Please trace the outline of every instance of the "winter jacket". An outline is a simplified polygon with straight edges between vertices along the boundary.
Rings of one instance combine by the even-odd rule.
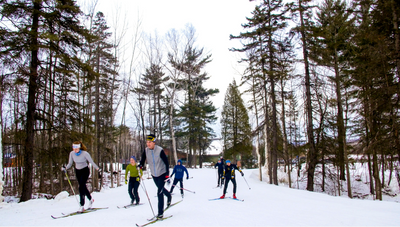
[[[231,166],[225,165],[224,174],[223,172],[224,177],[228,179],[231,178],[235,178],[235,169],[239,171],[239,172],[243,172],[234,164],[229,165]]]
[[[91,157],[89,153],[87,151],[81,150],[79,155],[77,155],[77,153],[73,151],[71,151],[69,157],[69,161],[66,167],[66,169],[70,169],[72,165],[74,161],[75,163],[75,168],[79,170],[80,170],[88,166],[88,162],[90,162],[94,168],[98,170],[99,168],[94,162]]]
[[[128,174],[127,176],[128,171],[130,173],[130,177],[139,177],[139,172],[137,166],[138,165],[134,165],[130,164],[126,167],[125,176],[125,180],[127,180]],[[140,176],[144,175],[143,174],[143,172],[141,168],[140,170]]]
[[[223,162],[218,162],[215,164],[215,168],[218,168],[218,172],[223,172],[224,168],[224,166]]]
[[[169,175],[169,164],[168,159],[163,149],[164,148],[158,147],[160,146],[155,145],[154,150],[152,150],[147,147],[143,153],[142,152],[142,157],[140,163],[141,166],[144,166],[146,159],[151,171],[152,176],[154,177],[158,177],[164,174]]]
[[[171,173],[171,177],[175,174],[176,174],[175,177],[177,179],[182,179],[184,175],[185,171],[186,173],[187,178],[189,178],[189,175],[187,170],[186,167],[185,167],[181,165],[176,165],[173,170],[172,175]]]

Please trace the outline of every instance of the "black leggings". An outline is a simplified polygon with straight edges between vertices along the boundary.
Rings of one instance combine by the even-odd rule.
[[[89,191],[86,186],[86,183],[88,179],[90,172],[89,168],[87,167],[84,168],[79,170],[77,169],[75,169],[76,177],[79,185],[80,203],[81,206],[84,206],[85,202],[85,197],[86,195],[89,200],[93,199],[92,198]]]
[[[183,178],[177,179],[178,178],[174,178],[173,185],[171,186],[170,193],[172,193],[174,189],[175,186],[177,186],[177,183],[180,182],[180,190],[182,195],[183,193],[183,188],[182,190],[183,186]]]
[[[223,171],[218,171],[218,185],[222,185],[221,186],[224,184],[224,180],[222,179],[223,175]]]
[[[171,195],[168,190],[164,188],[165,183],[165,179],[166,173],[165,173],[158,177],[154,177],[153,175],[154,184],[155,183],[157,187],[158,206],[158,215],[163,215],[164,209],[164,195],[167,196],[169,202],[170,200],[171,202]]]
[[[137,181],[137,177],[130,177],[129,179],[128,192],[130,197],[132,201],[132,203],[135,199],[137,204],[138,202],[139,204],[140,200],[138,193],[139,181]]]
[[[233,185],[233,192],[235,195],[236,191],[236,182],[235,178],[228,178],[225,180],[225,184],[223,194],[226,194],[226,192],[228,185],[229,181],[232,181]]]

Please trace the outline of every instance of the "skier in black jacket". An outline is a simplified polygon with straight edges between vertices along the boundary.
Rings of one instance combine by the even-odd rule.
[[[236,185],[235,174],[235,170],[237,170],[242,174],[240,175],[244,176],[244,174],[235,164],[231,164],[230,160],[226,160],[226,163],[224,171],[224,175],[222,179],[226,178],[225,184],[224,187],[223,194],[220,198],[220,199],[224,199],[229,181],[232,181],[233,185],[233,198],[235,199],[237,198],[235,194],[236,194]]]
[[[217,187],[219,187],[223,185],[224,183],[223,177],[224,165],[222,161],[221,162],[221,158],[215,165],[215,168],[218,168],[218,176]]]

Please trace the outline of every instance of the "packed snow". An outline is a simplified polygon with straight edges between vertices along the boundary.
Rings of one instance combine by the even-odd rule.
[[[173,217],[153,224],[150,226],[400,226],[400,203],[391,201],[382,201],[363,199],[350,199],[345,196],[333,196],[317,192],[310,192],[305,190],[291,189],[287,187],[272,185],[258,179],[258,169],[244,169],[244,178],[237,172],[237,197],[245,202],[228,199],[209,201],[222,195],[222,188],[216,188],[217,180],[217,173],[215,169],[207,168],[201,169],[188,169],[191,178],[188,180],[184,179],[184,188],[191,191],[184,191],[184,197],[183,201],[167,210],[164,215],[173,215]],[[154,182],[145,175],[139,193],[142,205],[126,209],[116,207],[129,204],[128,186],[124,184],[120,187],[112,188],[104,187],[101,192],[93,192],[92,195],[95,201],[93,207],[108,207],[108,209],[57,219],[52,219],[51,215],[59,216],[63,213],[70,213],[78,210],[79,205],[75,197],[62,192],[53,199],[33,199],[29,201],[20,203],[12,202],[0,204],[0,226],[133,226],[146,223],[148,218],[153,217],[153,210],[157,214],[157,207],[156,188]],[[173,203],[182,199],[179,191],[176,187],[172,196]],[[232,196],[233,185],[229,183],[226,196]],[[172,185],[166,185],[167,190]],[[87,198],[85,206],[89,205]],[[147,195],[143,189],[147,188]]]

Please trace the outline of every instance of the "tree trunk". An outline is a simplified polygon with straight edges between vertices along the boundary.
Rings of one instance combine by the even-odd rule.
[[[393,170],[393,155],[392,153],[390,157],[390,162],[388,163],[390,163],[389,165],[390,167],[389,166],[390,170],[388,183],[387,185],[389,186],[391,182]]]
[[[299,0],[300,14],[301,30],[301,34],[303,53],[304,62],[305,70],[305,79],[306,95],[307,129],[307,133],[309,149],[308,156],[307,182],[307,191],[314,191],[314,178],[315,168],[317,164],[318,158],[317,160],[317,155],[314,138],[313,121],[312,107],[311,98],[311,90],[310,75],[308,58],[307,41],[305,31],[305,27],[303,15],[303,11],[302,0]]]
[[[399,193],[400,191],[400,167],[396,167],[395,169],[395,173],[399,188]]]
[[[382,200],[382,187],[381,182],[379,178],[379,174],[378,159],[377,154],[375,149],[373,149],[373,176],[375,180],[375,185],[376,199],[381,200]]]
[[[325,157],[325,144],[322,145],[323,148],[321,150],[321,157],[322,173],[322,180],[321,189],[324,193],[325,191],[325,178],[326,174]],[[321,141],[326,141],[324,140],[324,136],[322,133],[322,136]]]
[[[26,136],[24,150],[24,161],[23,159],[24,167],[22,189],[20,203],[31,199],[32,189],[33,168],[34,136],[35,117],[36,109],[36,100],[38,72],[39,61],[38,58],[39,47],[38,42],[39,14],[41,7],[41,1],[34,1],[33,5],[32,18],[32,24],[30,36],[31,59],[30,66],[28,98],[27,106],[26,119]]]
[[[261,155],[259,146],[260,136],[258,131],[257,129],[256,136],[256,151],[258,164],[259,170],[259,180],[262,181],[262,170]],[[259,124],[259,119],[258,110],[256,102],[256,93],[254,89],[255,85],[255,79],[252,75],[252,84],[253,92],[252,90],[254,108],[255,110],[256,128],[258,128]]]
[[[375,195],[374,186],[374,180],[372,172],[372,164],[369,152],[367,155],[368,159],[368,170],[370,182],[370,193],[373,195]]]
[[[100,57],[101,56],[97,55],[97,72],[95,84],[95,115],[96,141],[96,153],[97,155],[95,160],[93,161],[96,163],[100,166],[102,159],[101,161],[100,146],[101,148],[100,139],[100,89]],[[101,184],[98,183],[96,175],[92,171],[92,180],[94,180],[95,181],[96,189],[101,189]]]
[[[2,112],[3,108],[2,109],[3,99],[3,77],[2,75],[0,82],[0,203],[4,202],[3,201],[3,199],[2,194],[4,185],[3,176],[3,144],[2,137],[3,131],[2,133],[3,125],[2,116],[3,116]]]
[[[400,36],[399,32],[400,33],[398,25],[398,16],[396,12],[397,12],[398,8],[398,1],[397,4],[395,0],[391,0],[392,10],[392,15],[393,21],[392,19],[394,32],[395,46],[395,51],[396,73],[398,79],[400,79]]]
[[[285,163],[287,164],[288,168],[288,185],[290,189],[291,187],[291,170],[290,166],[291,160],[290,162],[289,152],[287,146],[287,140],[286,123],[286,119],[285,115],[286,115],[285,107],[285,103],[284,86],[283,79],[279,80],[281,81],[280,86],[281,84],[281,101],[282,105],[281,114],[282,127],[283,135],[283,153],[285,157]]]
[[[175,94],[175,85],[176,87],[175,83],[174,86],[171,97],[170,98],[171,102],[170,100],[169,120],[170,130],[171,134],[172,146],[172,150],[175,163],[177,163],[178,159],[177,154],[176,144],[175,133],[173,125],[173,113],[174,107],[173,109]]]

